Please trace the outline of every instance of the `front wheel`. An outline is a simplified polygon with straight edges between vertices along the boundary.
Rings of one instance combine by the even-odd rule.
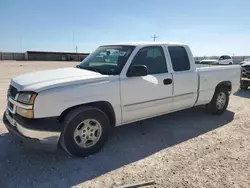
[[[89,155],[93,154],[97,152],[102,148],[106,141],[108,137],[110,125],[109,120],[106,114],[102,111],[97,108],[91,107],[82,107],[75,109],[68,114],[65,118],[64,123],[64,127],[65,127],[60,140],[62,147],[71,155],[77,157],[85,157]]]
[[[220,88],[216,90],[212,99],[210,103],[206,105],[207,110],[213,114],[217,114],[218,115],[224,113],[226,111],[229,101],[229,93],[228,89],[224,88]]]

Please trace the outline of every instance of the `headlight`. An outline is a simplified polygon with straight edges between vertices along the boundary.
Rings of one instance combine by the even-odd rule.
[[[16,109],[16,113],[22,116],[30,119],[34,118],[34,114],[33,107],[37,94],[33,92],[21,92],[23,93],[19,93],[17,100],[19,102],[24,104],[25,105],[29,105],[31,106],[32,104],[32,108],[24,108],[21,106],[17,106]]]
[[[27,118],[32,119],[34,118],[34,115],[33,110],[24,109],[20,107],[16,107],[16,111],[18,115],[19,113],[19,115]]]
[[[17,101],[25,104],[34,104],[35,99],[37,95],[36,93],[30,92],[26,92],[22,93],[19,93],[19,95]]]

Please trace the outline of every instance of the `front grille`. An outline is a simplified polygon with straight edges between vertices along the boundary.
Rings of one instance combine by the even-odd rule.
[[[16,88],[11,85],[10,84],[8,92],[9,96],[12,96],[10,97],[15,98],[16,95],[18,91]]]
[[[243,68],[250,69],[250,65],[246,65],[242,67],[245,67]]]
[[[245,72],[250,73],[250,65],[245,65],[247,66],[243,66],[243,67],[245,70]]]
[[[13,110],[14,106],[9,100],[8,102],[8,106],[10,110]]]
[[[11,113],[8,109],[9,115],[12,119],[13,117],[12,111]]]

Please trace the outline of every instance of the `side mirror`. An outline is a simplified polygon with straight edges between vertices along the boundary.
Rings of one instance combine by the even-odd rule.
[[[131,67],[130,67],[127,73],[127,76],[130,77],[134,77],[147,76],[148,74],[148,70],[147,66],[143,65],[135,65]]]

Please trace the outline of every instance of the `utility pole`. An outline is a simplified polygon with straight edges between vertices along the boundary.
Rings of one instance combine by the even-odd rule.
[[[74,39],[75,41],[74,36],[74,30],[73,33],[73,53],[75,49],[75,42]]]
[[[154,35],[150,37],[153,38],[154,43],[156,39],[157,38],[159,37],[154,34]]]
[[[20,36],[20,48],[21,54],[23,52],[22,41],[22,36]]]
[[[78,46],[77,45],[75,46],[76,52],[77,54],[78,52]]]

